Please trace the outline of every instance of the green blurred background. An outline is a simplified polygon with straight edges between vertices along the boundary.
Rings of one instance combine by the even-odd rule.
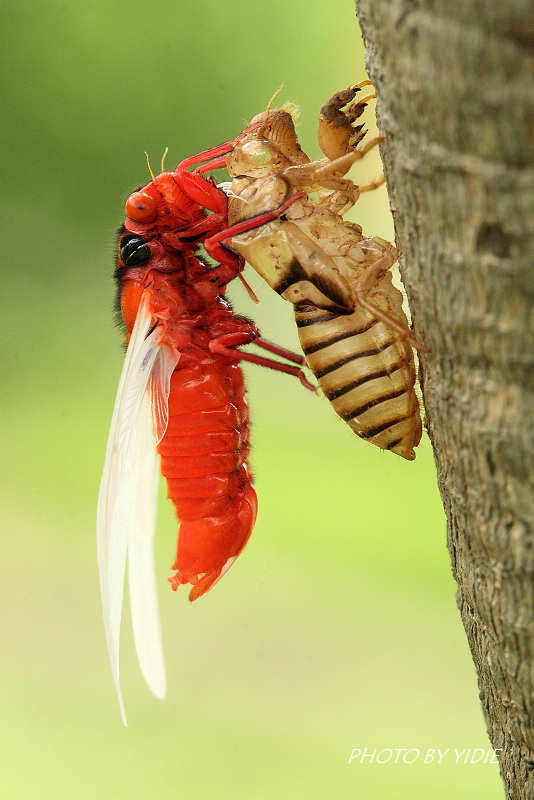
[[[126,607],[120,668],[130,728],[122,727],[108,662],[101,616],[94,536],[96,499],[112,408],[123,356],[111,313],[114,237],[129,190],[148,180],[144,150],[156,166],[168,145],[167,165],[236,135],[284,81],[280,99],[302,105],[299,132],[305,150],[319,158],[315,132],[318,109],[331,93],[365,77],[361,42],[351,0],[302,2],[184,2],[3,0],[3,98],[2,331],[2,573],[3,611],[1,800],[89,798],[339,798],[498,798],[502,794],[496,766],[455,763],[451,752],[441,765],[421,763],[428,748],[488,748],[473,668],[456,607],[430,445],[425,438],[412,464],[356,439],[323,399],[315,398],[289,377],[245,366],[254,425],[253,463],[261,509],[255,533],[244,554],[212,593],[190,606],[185,590],[173,595],[167,584],[177,527],[162,491],[157,540],[157,563],[170,694],[163,703],[152,698],[137,669]],[[249,275],[263,302],[256,309],[238,285],[230,293],[237,311],[254,316],[266,337],[297,348],[291,308]],[[360,199],[355,216],[367,233],[393,237],[384,188]],[[415,764],[347,764],[352,748],[420,748],[422,756]],[[370,179],[381,173],[379,161],[371,155],[354,178]]]

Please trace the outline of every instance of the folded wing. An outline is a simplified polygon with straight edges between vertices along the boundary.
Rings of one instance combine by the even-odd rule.
[[[97,522],[97,546],[104,621],[109,654],[123,721],[127,724],[119,682],[119,645],[126,556],[128,551],[131,610],[135,642],[142,673],[155,696],[164,697],[166,688],[155,578],[152,540],[155,532],[158,464],[155,448],[165,432],[168,420],[168,399],[171,376],[179,357],[173,348],[162,342],[162,326],[155,323],[150,310],[150,295],[147,289],[141,300],[121,373],[108,441],[98,503]]]

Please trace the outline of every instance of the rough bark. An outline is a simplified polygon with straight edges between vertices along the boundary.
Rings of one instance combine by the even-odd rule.
[[[421,359],[421,378],[428,430],[433,445],[441,493],[448,520],[448,541],[458,602],[478,676],[480,693],[492,746],[500,749],[501,772],[508,798],[534,798],[534,549],[533,544],[534,344],[534,1],[528,0],[357,0],[357,11],[364,38],[368,71],[376,90],[379,130],[386,138],[382,152],[403,277],[417,334],[432,350]]]

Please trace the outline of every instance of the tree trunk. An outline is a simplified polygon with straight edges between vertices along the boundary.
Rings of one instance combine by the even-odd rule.
[[[457,599],[476,668],[489,735],[494,748],[502,748],[499,757],[508,798],[534,798],[534,549],[533,545],[534,357],[534,6],[533,0],[357,0],[358,17],[364,36],[368,72],[376,90],[379,131],[386,139],[381,147],[403,277],[417,335],[432,351],[421,358],[421,378],[428,431],[433,445],[441,493],[448,520],[448,544],[458,588]]]

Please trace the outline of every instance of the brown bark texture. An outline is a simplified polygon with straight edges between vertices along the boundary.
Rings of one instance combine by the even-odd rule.
[[[376,90],[378,127],[385,140],[381,147],[401,266],[416,333],[432,351],[422,356],[420,370],[428,430],[434,449],[439,485],[448,520],[448,544],[458,588],[457,600],[478,675],[480,693],[492,747],[501,749],[500,764],[508,798],[534,798],[534,458],[534,1],[527,0],[357,0],[357,12],[365,43],[367,70]]]

